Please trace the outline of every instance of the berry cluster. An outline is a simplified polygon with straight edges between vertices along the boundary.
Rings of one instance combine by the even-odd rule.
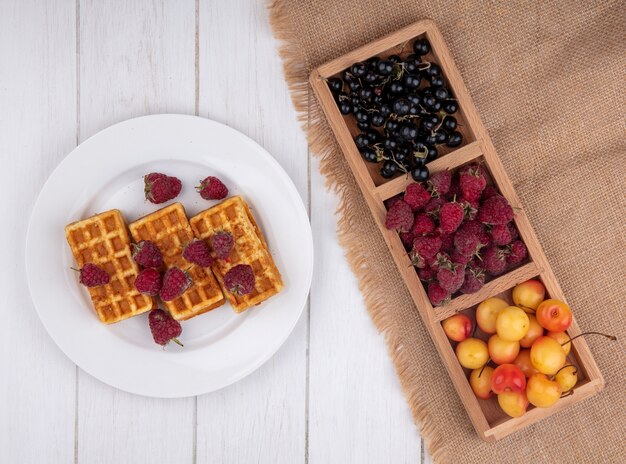
[[[454,115],[458,109],[458,104],[445,82],[440,66],[424,59],[431,49],[427,39],[417,39],[413,44],[413,53],[404,58],[394,54],[385,59],[375,56],[364,62],[355,63],[339,77],[329,79],[328,84],[343,115],[353,115],[361,132],[355,138],[355,142],[366,162],[382,163],[380,173],[383,178],[390,178],[401,172],[410,173],[415,181],[425,181],[430,177],[426,164],[438,157],[437,145],[444,144],[449,147],[458,147],[464,138],[457,130],[458,123]]]
[[[524,261],[527,256],[527,250],[513,222],[513,210],[509,203],[492,185],[488,185],[488,174],[481,164],[470,164],[453,173],[447,170],[434,173],[427,182],[409,184],[402,196],[392,198],[387,203],[386,228],[398,231],[421,280],[426,284],[429,297],[433,305],[445,304],[455,292],[474,293],[484,286],[486,276],[497,276]]]

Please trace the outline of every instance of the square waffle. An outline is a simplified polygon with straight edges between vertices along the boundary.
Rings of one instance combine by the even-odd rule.
[[[97,315],[102,322],[108,324],[123,320],[150,310],[155,306],[154,298],[139,293],[134,286],[134,281],[139,272],[139,268],[132,258],[129,237],[125,223],[119,210],[111,210],[67,225],[65,229],[67,240],[78,265],[81,267],[88,263],[93,263],[103,268],[110,275],[110,282],[103,286],[87,288]]]
[[[184,208],[180,203],[174,203],[130,224],[129,228],[136,243],[142,240],[152,240],[162,252],[165,265],[168,268],[176,266],[183,270],[187,270],[193,281],[193,285],[179,297],[169,302],[163,302],[174,319],[185,320],[220,306],[225,302],[223,294],[211,270],[200,267],[185,260],[182,255],[185,244],[193,240],[194,236],[189,224]]]
[[[222,231],[230,232],[234,238],[234,246],[229,260],[214,259],[213,270],[224,291],[226,297],[236,312],[241,312],[252,306],[259,304],[282,290],[283,284],[281,276],[270,254],[265,240],[247,204],[241,196],[234,196],[190,219],[191,226],[197,238],[208,239],[214,232]],[[224,288],[224,276],[230,268],[239,264],[246,264],[252,266],[255,277],[255,289],[247,295],[233,295]]]

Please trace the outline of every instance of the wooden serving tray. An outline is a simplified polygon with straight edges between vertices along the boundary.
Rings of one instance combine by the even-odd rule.
[[[473,314],[473,309],[485,299],[498,296],[511,302],[511,289],[518,284],[532,278],[542,280],[549,297],[565,301],[563,293],[554,275],[509,178],[482,123],[440,32],[431,20],[422,20],[350,52],[315,69],[310,76],[310,83],[357,181],[422,318],[477,432],[485,441],[495,441],[587,398],[603,389],[604,380],[583,337],[574,340],[568,360],[578,367],[579,380],[572,395],[564,397],[550,408],[530,408],[523,417],[511,418],[500,409],[496,399],[480,400],[473,393],[468,381],[468,371],[463,369],[455,356],[454,347],[443,331],[441,321],[458,312]],[[386,209],[384,201],[404,191],[407,185],[413,181],[405,175],[389,180],[383,179],[378,172],[378,166],[363,160],[352,138],[359,132],[352,115],[343,117],[326,82],[328,78],[338,75],[352,64],[375,56],[386,57],[392,54],[408,55],[410,41],[419,36],[427,38],[433,51],[424,58],[440,65],[449,88],[458,100],[460,110],[455,114],[464,138],[462,145],[457,148],[438,149],[441,156],[427,165],[431,173],[447,169],[454,170],[468,163],[481,161],[490,173],[496,186],[514,208],[516,225],[530,256],[525,264],[488,282],[477,293],[458,296],[445,306],[433,307],[411,263],[398,234],[385,228]],[[573,337],[581,333],[575,319],[567,333]]]

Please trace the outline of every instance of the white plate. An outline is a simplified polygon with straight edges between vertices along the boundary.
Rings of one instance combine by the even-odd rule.
[[[26,269],[30,291],[39,316],[50,335],[68,357],[89,374],[114,387],[137,394],[158,397],[184,397],[213,391],[233,383],[254,371],[274,354],[292,331],[304,308],[312,279],[313,259],[312,235],[306,211],[294,185],[282,168],[262,147],[230,127],[198,117],[178,115],[155,115],[130,120],[114,125],[88,139],[69,154],[56,169],[45,184],[34,207],[27,234]],[[284,280],[285,288],[280,294],[241,314],[235,314],[228,304],[183,323],[183,349],[172,343],[164,350],[152,341],[145,314],[108,326],[100,323],[93,310],[86,290],[79,285],[76,273],[70,269],[74,261],[65,239],[64,227],[68,223],[108,209],[119,208],[129,222],[162,207],[144,201],[142,176],[155,170],[179,177],[183,183],[183,190],[177,199],[191,216],[217,203],[204,200],[193,189],[199,180],[209,175],[217,175],[229,188],[231,194],[242,194],[253,210]]]

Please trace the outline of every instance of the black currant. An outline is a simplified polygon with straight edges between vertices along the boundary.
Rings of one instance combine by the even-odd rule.
[[[445,83],[443,77],[439,76],[430,76],[430,82],[432,87],[440,87],[444,86]]]
[[[360,130],[364,131],[369,129],[370,127],[370,123],[368,122],[357,122],[357,126]]]
[[[388,60],[394,63],[398,63],[402,61],[401,60],[400,56],[396,55],[390,55],[388,58]]]
[[[392,112],[393,111],[390,104],[386,103],[382,103],[379,108],[379,111],[381,115],[385,118],[387,118]]]
[[[376,130],[370,128],[364,132],[367,136],[370,142],[370,143],[374,143],[378,142],[381,138],[381,134]]]
[[[438,157],[438,152],[436,147],[432,146],[431,145],[428,149],[426,158],[425,162],[430,162],[434,160]]]
[[[369,87],[364,87],[359,90],[358,94],[360,98],[364,101],[371,101],[371,100],[374,95],[373,89]]]
[[[423,182],[428,180],[429,178],[429,171],[427,167],[425,166],[419,166],[417,167],[411,171],[411,175],[413,179],[417,182]]]
[[[446,142],[447,138],[448,138],[447,134],[443,131],[438,131],[434,133],[435,137],[436,143],[439,144]]]
[[[397,114],[398,116],[402,116],[408,114],[410,109],[410,105],[408,101],[406,99],[402,98],[397,98],[393,103],[393,107],[392,105],[393,112]]]
[[[419,95],[415,94],[408,94],[406,97],[406,98],[411,104],[415,105],[419,105],[421,102]]]
[[[372,71],[369,71],[365,74],[364,79],[365,81],[371,84],[372,84],[378,81],[378,78],[376,74]]]
[[[362,110],[357,111],[355,115],[356,118],[358,122],[367,123],[369,122],[370,118],[369,114],[367,111],[360,109]]]
[[[394,63],[388,60],[381,60],[377,63],[376,68],[376,70],[380,76],[390,76],[393,71],[393,69]]]
[[[458,105],[456,101],[452,100],[448,100],[444,102],[443,101],[442,107],[445,112],[449,114],[453,114],[457,112],[458,110]]]
[[[438,65],[434,63],[430,63],[429,67],[425,69],[426,76],[430,76],[430,78],[438,76],[442,75],[441,74],[441,69]]]
[[[447,138],[446,145],[449,147],[458,147],[462,142],[462,135],[459,131],[455,131],[451,133],[450,133]]]
[[[370,144],[370,140],[369,139],[365,133],[359,133],[355,138],[355,143],[357,147],[361,150],[365,148]]]
[[[439,87],[435,89],[434,94],[437,99],[442,100],[449,98],[449,93],[447,89],[443,87]]]
[[[345,101],[340,101],[339,104],[339,108],[340,112],[344,115],[350,114],[352,111],[352,106],[349,102]]]
[[[368,162],[374,163],[378,161],[376,153],[374,149],[368,147],[361,151],[361,153],[363,158]]]
[[[399,136],[408,141],[416,140],[418,132],[415,125],[409,122],[408,122],[401,125],[399,129]]]
[[[356,63],[351,66],[350,71],[354,76],[358,78],[364,76],[367,70],[367,68],[365,64],[361,62],[357,63]]]
[[[397,141],[395,139],[391,138],[385,138],[387,139],[383,140],[382,145],[384,149],[392,151],[396,149],[397,145]]]
[[[428,134],[424,139],[424,143],[429,146],[433,146],[437,143],[437,139],[435,135],[433,134]]]
[[[373,112],[370,117],[371,121],[371,124],[376,127],[380,127],[384,125],[385,119],[379,112]]]
[[[335,93],[341,92],[343,89],[343,81],[339,78],[332,78],[327,81],[327,82],[332,92]]]
[[[383,168],[380,170],[380,174],[383,178],[388,179],[394,176],[395,172],[389,171]]]
[[[457,119],[452,116],[446,116],[443,121],[442,126],[445,130],[450,131],[452,131],[456,130],[457,126]]]
[[[407,89],[416,89],[420,86],[421,82],[420,76],[416,76],[411,74],[408,74],[404,77],[403,82],[404,84]]]
[[[394,81],[390,84],[389,89],[390,93],[393,94],[397,95],[402,93],[406,90],[405,89],[404,85],[400,82],[398,81]]]
[[[387,121],[385,127],[388,132],[395,132],[398,128],[399,124],[398,121],[394,120],[395,119],[391,119]]]
[[[358,80],[350,80],[349,82],[348,80],[348,85],[349,89],[353,92],[357,92],[361,87],[361,85]]]
[[[431,48],[429,42],[425,39],[419,39],[414,42],[413,47],[415,54],[420,56],[425,55],[429,53]]]

